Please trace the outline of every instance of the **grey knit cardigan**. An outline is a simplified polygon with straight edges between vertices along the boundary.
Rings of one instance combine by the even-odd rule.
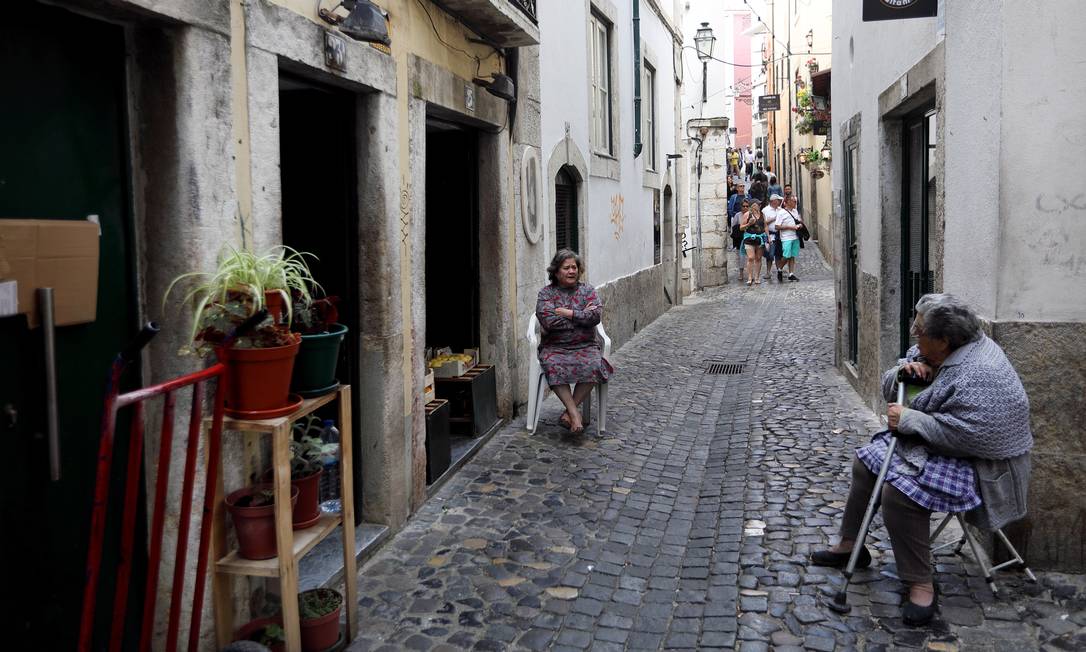
[[[977,339],[964,345],[951,353],[938,370],[932,384],[919,393],[903,412],[898,427],[900,433],[920,436],[933,453],[945,456],[969,458],[974,467],[983,506],[968,514],[969,523],[987,529],[999,528],[1025,517],[1030,469],[1029,451],[1033,443],[1029,414],[1029,401],[1019,377],[1002,349],[988,337],[982,335]],[[917,346],[913,346],[898,366],[886,372],[882,380],[883,395],[888,402],[896,400],[895,381],[901,365],[920,357]]]

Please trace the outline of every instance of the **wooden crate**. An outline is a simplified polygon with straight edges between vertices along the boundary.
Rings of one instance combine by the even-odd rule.
[[[472,436],[482,436],[498,421],[496,402],[496,375],[493,365],[477,365],[461,376],[450,378],[435,378],[438,398],[447,399],[450,404],[450,425],[453,434]]]

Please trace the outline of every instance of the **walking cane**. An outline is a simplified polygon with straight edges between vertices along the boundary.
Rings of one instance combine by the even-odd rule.
[[[895,429],[891,435],[886,455],[881,466],[862,521],[859,534],[855,542],[847,565],[843,573],[845,580],[844,585],[836,594],[832,602],[828,603],[829,607],[836,612],[844,614],[849,613],[851,608],[847,601],[847,590],[856,567],[860,552],[864,546],[871,522],[880,505],[881,499],[881,491],[885,481],[898,440]],[[897,404],[904,406],[905,396],[905,380],[899,373],[897,393]]]

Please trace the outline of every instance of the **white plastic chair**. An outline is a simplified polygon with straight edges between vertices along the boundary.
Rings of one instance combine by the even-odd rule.
[[[538,358],[538,350],[541,334],[541,325],[533,311],[530,317],[526,336],[530,345],[528,378],[529,382],[527,426],[533,435],[538,424],[540,410],[548,386]],[[607,383],[598,383],[595,388],[598,400],[597,433],[606,432]],[[601,344],[603,357],[606,361],[611,355],[611,341],[601,322],[595,328],[597,337]],[[591,415],[591,393],[585,399],[583,413]]]

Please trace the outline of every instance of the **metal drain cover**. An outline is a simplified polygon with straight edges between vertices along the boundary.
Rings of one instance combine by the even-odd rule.
[[[719,361],[706,361],[705,374],[720,375],[734,375],[744,373],[746,363],[731,363]]]

